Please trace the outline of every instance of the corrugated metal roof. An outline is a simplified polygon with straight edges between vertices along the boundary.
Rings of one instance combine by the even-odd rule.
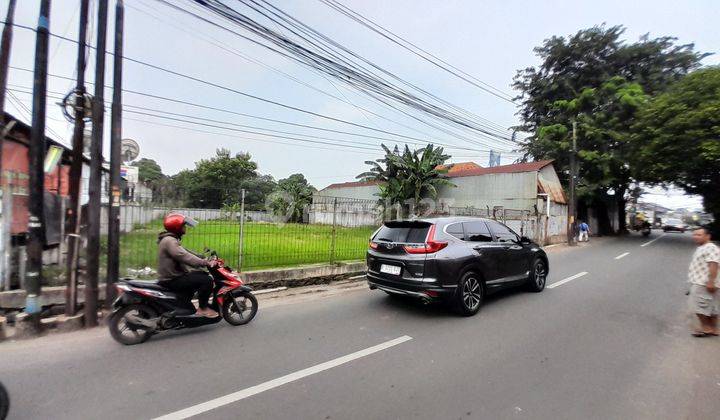
[[[442,170],[446,169],[448,170],[447,174],[449,175],[469,170],[478,169],[483,167],[473,162],[460,162],[452,164],[444,165],[440,165],[435,169]]]
[[[359,187],[375,185],[379,184],[379,181],[354,181],[356,182],[335,183],[328,186],[324,189],[348,188],[355,187]]]

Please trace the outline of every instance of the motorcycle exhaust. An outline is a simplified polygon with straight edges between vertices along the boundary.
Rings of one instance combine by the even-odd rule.
[[[136,315],[132,314],[127,314],[125,317],[128,323],[135,327],[141,328],[142,329],[153,330],[157,329],[159,318],[149,319],[141,318]]]

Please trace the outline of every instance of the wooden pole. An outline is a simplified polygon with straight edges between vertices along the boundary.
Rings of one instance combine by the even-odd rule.
[[[123,48],[124,8],[123,0],[117,0],[115,14],[114,66],[113,81],[113,96],[111,112],[111,152],[109,198],[108,221],[108,245],[106,291],[105,303],[107,308],[111,308],[116,293],[115,282],[119,275],[119,248],[120,226],[121,179],[120,172],[121,167],[122,105],[122,70]]]
[[[44,164],[46,143],[45,134],[46,100],[47,96],[47,76],[50,10],[50,0],[41,0],[36,36],[32,117],[29,153],[29,210],[27,254],[28,258],[25,276],[26,301],[25,312],[30,315],[30,319],[36,330],[39,330],[41,306],[40,299],[42,279],[42,261],[44,238],[43,208],[44,204]]]
[[[71,316],[77,312],[77,263],[80,235],[80,207],[81,185],[83,162],[85,119],[86,106],[85,101],[86,87],[85,89],[86,51],[87,28],[89,9],[89,0],[80,0],[80,11],[77,64],[77,79],[75,91],[76,99],[75,103],[74,126],[72,145],[73,146],[69,188],[70,200],[67,223],[67,276],[68,282],[66,290],[66,301],[65,314]]]
[[[105,73],[106,40],[108,0],[98,0],[97,38],[95,76],[95,92],[92,103],[93,116],[89,189],[87,248],[87,275],[85,287],[85,294],[84,317],[86,327],[95,327],[97,323],[100,242],[102,162],[103,164],[102,151],[104,120],[104,95]]]

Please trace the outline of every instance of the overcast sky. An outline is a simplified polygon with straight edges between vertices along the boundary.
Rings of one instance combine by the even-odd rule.
[[[626,25],[626,39],[635,40],[643,34],[677,36],[680,43],[694,43],[699,51],[715,52],[720,44],[720,8],[717,1],[494,1],[342,0],[344,4],[497,89],[515,95],[510,86],[516,70],[539,63],[531,50],[551,35],[567,35],[597,24]],[[469,145],[372,101],[334,79],[329,80],[285,58],[167,7],[156,0],[126,0],[125,55],[238,90],[307,110],[399,134],[472,147],[477,150],[450,150],[455,162],[472,160],[486,167],[489,149],[504,150],[508,146],[485,139],[486,146]],[[368,150],[283,140],[125,112],[122,137],[135,139],[141,147],[140,156],[157,160],[168,175],[193,166],[196,160],[212,156],[218,147],[250,152],[262,172],[279,179],[300,171],[319,189],[333,182],[352,180],[365,169],[364,160],[377,158],[381,154]],[[517,124],[515,105],[482,91],[446,73],[347,18],[317,0],[286,0],[273,2],[287,12],[378,65],[450,102],[505,128]],[[124,88],[264,117],[346,131],[387,137],[351,126],[292,111],[128,62],[124,66]],[[203,118],[331,138],[323,141],[349,145],[349,141],[381,143],[377,140],[310,130],[128,94],[124,95],[124,103]],[[77,39],[79,0],[53,0],[51,13],[50,32]],[[51,39],[50,73],[74,78],[76,45]],[[31,70],[34,56],[34,37],[31,31],[16,28],[10,65]],[[50,135],[69,145],[72,130],[52,98],[48,106]],[[30,109],[30,95],[20,92],[32,87],[31,73],[13,69],[8,80],[18,100]],[[39,0],[19,0],[15,23],[36,26]],[[698,198],[679,197],[673,190],[668,197],[661,193],[645,197],[671,207],[700,205]],[[66,93],[74,86],[71,81],[50,77],[49,91]],[[309,85],[346,100],[341,102],[288,78],[274,70],[282,71]],[[28,121],[30,117],[10,99],[7,110]],[[92,83],[95,57],[90,55],[87,78]],[[107,60],[106,84],[112,82],[112,59]],[[501,163],[511,163],[518,156],[505,152]],[[705,59],[705,65],[720,63],[718,55]],[[249,61],[237,54],[246,55],[275,71]],[[112,50],[112,22],[108,34],[108,50]],[[217,47],[207,40],[221,44],[235,53]],[[358,106],[379,114],[383,119],[361,110]],[[0,0],[3,17],[8,1]],[[114,4],[111,0],[110,22],[114,19]],[[176,4],[188,8],[188,2],[176,0]]]

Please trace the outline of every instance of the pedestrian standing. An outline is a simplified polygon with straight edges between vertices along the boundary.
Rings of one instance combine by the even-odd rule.
[[[700,323],[700,328],[693,331],[693,337],[718,336],[717,319],[720,308],[720,294],[718,290],[720,283],[718,276],[718,267],[720,263],[720,248],[711,241],[711,234],[708,228],[701,227],[693,231],[693,240],[698,246],[693,255],[689,269],[688,280],[690,284],[689,301],[690,310],[695,313]]]
[[[579,236],[578,241],[580,242],[584,241],[588,242],[589,240],[590,229],[588,224],[583,221],[579,224]]]

